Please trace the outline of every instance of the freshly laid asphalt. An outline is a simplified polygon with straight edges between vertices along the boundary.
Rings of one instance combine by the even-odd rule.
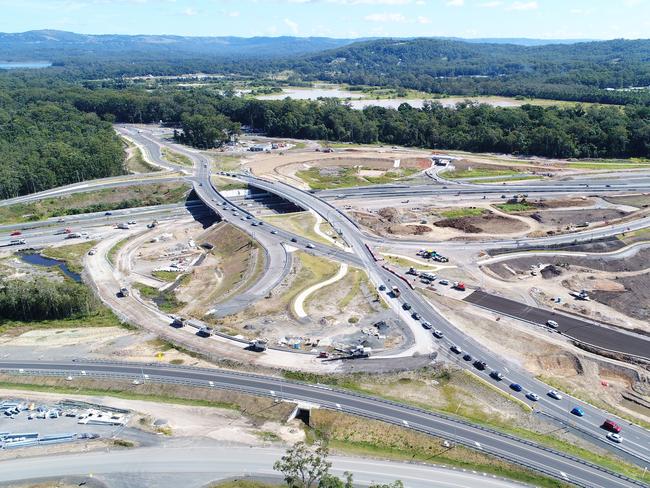
[[[478,290],[465,297],[464,301],[477,305],[490,310],[543,326],[549,320],[555,320],[558,324],[557,331],[580,342],[595,346],[612,351],[618,352],[650,359],[650,338],[645,338],[639,335],[593,323],[563,314],[557,313],[551,310],[534,307]]]

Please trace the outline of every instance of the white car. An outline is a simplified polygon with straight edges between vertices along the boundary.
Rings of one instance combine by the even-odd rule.
[[[552,320],[547,320],[546,325],[551,328],[555,329],[559,327],[559,325],[556,321]]]
[[[563,397],[562,396],[557,390],[551,390],[546,394],[550,397],[556,400],[562,400]]]
[[[623,439],[622,438],[620,434],[612,432],[609,432],[606,437],[613,442],[617,443],[621,443]]]
[[[433,336],[437,338],[442,338],[444,334],[443,333],[442,331],[436,329],[436,330],[433,331]]]
[[[313,244],[309,243],[306,246],[307,248],[312,249],[315,247]]]
[[[537,401],[539,400],[539,396],[536,394],[532,392],[530,392],[526,394],[526,396],[529,400],[533,401]]]

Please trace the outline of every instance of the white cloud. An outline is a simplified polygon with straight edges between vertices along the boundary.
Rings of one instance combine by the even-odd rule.
[[[498,0],[493,0],[495,1],[490,1],[479,4],[480,7],[485,8],[495,8],[500,6],[504,3],[502,1]]]
[[[528,1],[524,2],[520,1],[515,1],[507,7],[507,10],[523,11],[534,10],[538,8],[539,6],[537,1]]]
[[[448,0],[446,3],[447,6],[458,7],[462,7],[464,4],[464,0]]]
[[[195,16],[198,14],[197,10],[196,10],[192,8],[186,8],[186,9],[182,11],[182,14],[186,16]]]
[[[376,22],[406,22],[406,17],[399,13],[377,13],[373,14],[369,14],[363,18],[367,21]]]
[[[291,31],[296,36],[299,32],[299,25],[295,22],[290,19],[286,18],[284,20],[285,25],[288,26]]]
[[[417,22],[420,24],[429,24],[432,22],[430,18],[423,16],[418,16],[417,18]]]
[[[288,0],[289,3],[298,3],[302,4],[307,3],[328,3],[346,5],[404,5],[411,4],[413,0]],[[421,4],[417,2],[415,3]]]
[[[240,12],[238,11],[232,11],[227,14],[230,17],[238,17],[240,16]]]

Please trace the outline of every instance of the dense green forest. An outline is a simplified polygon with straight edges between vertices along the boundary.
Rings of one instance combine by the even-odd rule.
[[[123,170],[123,149],[110,124],[92,113],[83,113],[64,101],[56,102],[48,101],[47,88],[26,88],[24,92],[12,90],[8,84],[3,85],[0,81],[0,175],[0,198],[7,198],[84,180],[121,174]]]
[[[75,318],[87,315],[97,308],[98,301],[87,286],[67,280],[58,282],[42,279],[29,281],[21,280],[10,280],[0,281],[0,320],[33,321]]]

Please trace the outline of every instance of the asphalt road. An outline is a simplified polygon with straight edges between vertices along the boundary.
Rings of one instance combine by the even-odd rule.
[[[252,474],[262,477],[279,476],[272,468],[274,462],[284,454],[284,450],[277,448],[239,447],[235,446],[175,447],[146,447],[124,450],[43,456],[0,461],[0,483],[39,478],[50,478],[79,475],[109,480],[107,485],[114,486],[110,481],[112,474],[129,475],[129,488],[149,488],[155,479],[155,486],[163,488],[178,488],[178,478],[169,475],[184,475],[182,488],[198,488],[206,485],[206,478],[212,481]],[[335,456],[329,458],[333,464],[331,472],[342,477],[345,471],[353,472],[355,483],[366,487],[372,483],[389,483],[397,479],[402,480],[407,488],[474,488],[479,485],[485,488],[513,488],[522,486],[492,476],[422,465]]]
[[[447,439],[448,441],[483,451],[487,453],[582,487],[597,488],[615,488],[647,485],[624,478],[591,464],[517,438],[452,418],[396,403],[323,386],[300,383],[274,378],[229,371],[177,367],[166,365],[152,365],[113,363],[49,362],[45,361],[36,363],[0,361],[0,371],[22,374],[51,374],[80,376],[84,370],[86,376],[137,378],[148,381],[189,384],[199,386],[232,389],[257,395],[270,396],[291,401],[305,402],[322,407],[383,421]]]
[[[650,359],[650,340],[642,336],[617,329],[606,327],[574,317],[538,307],[532,307],[518,302],[477,290],[463,299],[468,302],[496,312],[540,325],[545,325],[547,320],[555,320],[559,326],[557,330],[561,333],[578,341],[612,351],[619,352]]]

